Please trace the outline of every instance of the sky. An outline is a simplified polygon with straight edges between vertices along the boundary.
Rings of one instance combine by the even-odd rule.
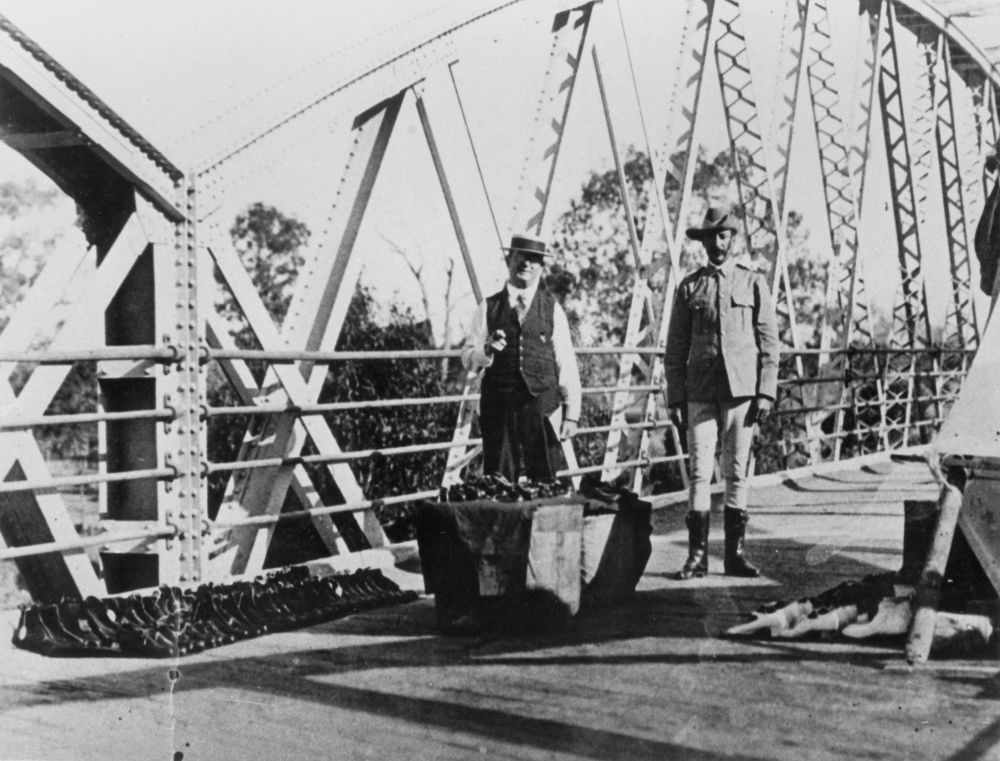
[[[445,21],[485,0],[367,0],[364,4],[299,0],[293,2],[161,0],[0,0],[0,10],[89,86],[181,167],[198,167],[236,145],[260,125],[380,56],[427,37]],[[475,25],[475,36],[457,50],[456,78],[502,237],[512,232],[512,206],[548,54],[549,14],[538,10],[546,0],[533,0],[529,10],[509,9]],[[394,249],[403,248],[423,266],[433,294],[442,290],[445,265],[459,254],[412,100],[404,106],[364,220],[356,251],[366,259],[362,278],[387,300],[397,298],[422,310],[418,288]],[[224,165],[226,193],[217,212],[222,230],[245,205],[261,199],[301,218],[320,236],[348,152],[349,119],[379,96],[376,87],[324,101],[286,129]],[[666,117],[666,76],[676,65],[672,52],[679,46],[681,3],[658,0],[606,0],[596,6],[590,34],[600,53],[620,149],[645,145],[637,104],[640,100],[646,123],[654,133]],[[590,57],[583,60],[550,200],[549,221],[566,209],[590,172],[612,168],[612,155]],[[872,222],[861,231],[871,296],[884,309],[891,306],[898,285],[894,240],[883,223],[890,204],[886,175],[872,171],[866,191]],[[811,115],[804,99],[795,123],[788,201],[802,214],[818,251],[827,234]],[[772,0],[759,0],[759,12],[745,18],[757,83],[774,67],[780,5]],[[719,93],[707,87],[700,116],[702,141],[711,154],[727,145]],[[485,290],[499,286],[504,274],[499,251],[475,251]],[[27,173],[23,160],[3,148],[0,163],[8,177]],[[850,72],[853,51],[841,45],[837,71]],[[929,292],[934,315],[943,314],[942,288]],[[944,256],[928,257],[928,278],[937,279]],[[764,87],[756,94],[765,118],[772,110]],[[843,13],[833,19],[836,32],[852,22],[853,13]],[[443,299],[430,304],[435,322],[442,323]],[[469,294],[459,299],[459,317],[472,311]],[[633,83],[624,41],[637,71]],[[882,135],[874,133],[873,146],[877,157]]]

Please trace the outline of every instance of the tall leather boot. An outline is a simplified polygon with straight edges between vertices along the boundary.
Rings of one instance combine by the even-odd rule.
[[[710,520],[710,513],[692,510],[687,515],[686,521],[689,535],[689,555],[682,569],[676,575],[677,580],[686,580],[692,578],[705,576],[708,572],[708,559],[707,548]]]
[[[748,511],[726,507],[724,513],[725,546],[724,563],[724,571],[726,575],[742,577],[756,577],[760,575],[760,570],[748,562],[744,556],[744,546],[746,526],[749,520]]]

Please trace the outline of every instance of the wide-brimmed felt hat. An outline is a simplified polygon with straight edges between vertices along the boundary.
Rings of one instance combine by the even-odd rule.
[[[553,256],[553,253],[547,250],[547,246],[544,240],[532,236],[524,235],[513,235],[509,246],[502,248],[507,251],[520,251],[548,257]]]
[[[709,207],[700,227],[691,227],[686,230],[686,236],[697,241],[713,235],[721,230],[727,229],[735,233],[737,232],[736,221],[732,213],[727,210],[717,207]]]

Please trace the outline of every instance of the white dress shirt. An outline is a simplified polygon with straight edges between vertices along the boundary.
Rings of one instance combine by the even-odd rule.
[[[554,351],[560,395],[565,406],[565,420],[579,421],[581,406],[581,386],[578,367],[566,315],[557,300],[554,305],[552,343]],[[487,356],[484,350],[488,334],[486,300],[478,305],[462,351],[463,366],[468,370],[479,371],[493,364],[493,355]],[[530,309],[538,285],[523,290],[509,283],[505,285],[510,305],[516,304],[517,295],[522,294],[525,302]]]

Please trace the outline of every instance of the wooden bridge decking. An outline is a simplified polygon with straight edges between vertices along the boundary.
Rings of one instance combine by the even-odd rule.
[[[703,581],[680,583],[668,578],[686,555],[682,504],[654,512],[653,556],[633,600],[614,609],[577,616],[566,629],[539,637],[445,638],[434,633],[433,599],[359,615],[296,632],[269,635],[173,661],[122,659],[52,659],[20,651],[5,643],[0,669],[0,759],[407,759],[621,759],[626,760],[707,759],[1000,759],[1000,678],[997,661],[938,661],[913,670],[906,667],[899,642],[733,641],[717,635],[763,601],[809,595],[871,572],[896,569],[900,563],[903,499],[934,499],[935,487],[923,465],[885,463],[754,487],[748,551],[766,572],[760,580],[735,580],[721,576],[721,519],[711,539],[713,573]],[[420,577],[405,562],[393,578],[422,589]]]

